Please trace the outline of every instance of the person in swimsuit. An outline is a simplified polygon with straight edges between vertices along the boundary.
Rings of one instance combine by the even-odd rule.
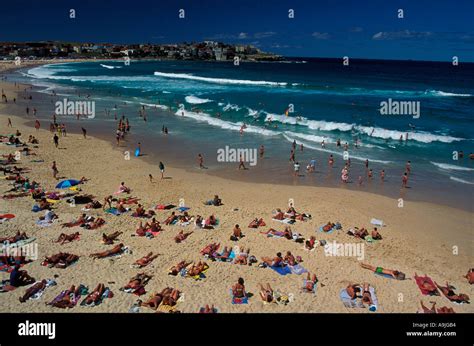
[[[259,294],[264,302],[270,303],[274,301],[274,292],[269,283],[267,283],[266,286],[259,284],[260,290]]]
[[[237,298],[242,298],[246,297],[245,287],[243,278],[239,278],[237,283],[232,287],[232,292],[234,297]]]
[[[159,254],[153,255],[153,252],[151,252],[149,253],[143,257],[135,261],[134,264],[139,266],[139,268],[141,268],[146,266],[149,264],[161,254]]]
[[[21,266],[19,264],[15,264],[14,268],[10,274],[10,285],[16,287],[24,286],[32,283],[36,280],[28,274],[26,270],[20,270]]]
[[[315,287],[318,281],[318,280],[315,274],[312,275],[312,278],[310,272],[307,273],[307,278],[304,285],[303,290],[307,292],[314,292]]]
[[[361,267],[365,269],[368,269],[378,274],[388,275],[398,280],[405,280],[406,277],[405,274],[397,270],[385,269],[381,267],[375,267],[368,264],[362,263],[361,262]]]
[[[441,286],[435,282],[435,284],[448,299],[453,302],[460,303],[458,304],[465,303],[469,303],[469,296],[466,294],[460,293],[462,294],[456,294],[454,291],[454,287],[448,284],[450,283],[446,282],[446,286]]]
[[[90,255],[90,257],[95,258],[103,258],[119,254],[124,250],[124,244],[122,243],[120,243],[113,248],[109,250],[103,251],[105,252],[94,253]]]
[[[22,303],[26,302],[26,301],[45,288],[47,284],[47,282],[46,280],[42,280],[42,281],[36,283],[32,286],[27,289],[23,296],[19,298],[19,301]]]

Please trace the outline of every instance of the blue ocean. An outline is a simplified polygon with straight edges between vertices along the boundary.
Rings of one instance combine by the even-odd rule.
[[[288,163],[292,141],[299,145],[295,156],[303,168],[311,158],[316,160],[321,179],[317,181],[300,179],[301,183],[339,186],[345,143],[349,146],[348,153],[351,163],[351,181],[355,187],[359,176],[366,176],[364,162],[367,158],[377,181],[380,170],[385,169],[388,189],[368,185],[368,191],[379,192],[389,190],[395,198],[398,193],[406,162],[411,161],[413,174],[409,180],[417,199],[453,200],[449,203],[472,209],[474,160],[468,157],[474,150],[474,64],[461,63],[457,66],[440,62],[353,60],[345,67],[340,59],[314,59],[306,58],[279,62],[241,63],[237,66],[230,62],[165,61],[132,61],[129,66],[120,61],[95,61],[80,63],[53,64],[24,70],[16,80],[42,86],[44,94],[55,91],[57,97],[87,97],[96,101],[97,117],[86,121],[110,123],[111,140],[116,117],[125,116],[130,119],[134,133],[145,138],[159,138],[163,126],[167,126],[174,143],[192,156],[204,151],[208,167],[218,169],[214,150],[226,146],[258,148],[262,143],[274,165],[267,162],[259,169],[261,180],[274,182],[281,178],[290,181]],[[381,102],[394,101],[419,103],[418,118],[411,114],[381,114]],[[330,154],[335,156],[337,169],[330,180],[326,179],[327,161]],[[54,110],[52,105],[39,115],[49,119]],[[140,108],[149,111],[146,124],[139,115]],[[158,141],[148,152],[160,152]],[[463,151],[465,157],[456,157],[455,152]],[[341,147],[335,145],[339,139]]]

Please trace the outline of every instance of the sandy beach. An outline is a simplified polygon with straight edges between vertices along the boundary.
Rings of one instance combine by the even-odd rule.
[[[21,133],[21,140],[26,142],[30,134],[39,140],[38,147],[29,146],[36,155],[22,156],[16,166],[32,168],[27,177],[40,183],[46,191],[53,191],[58,181],[53,178],[51,167],[53,160],[57,163],[60,180],[88,178],[87,182],[79,185],[82,194],[91,194],[101,202],[124,182],[147,210],[159,204],[178,204],[183,201],[190,215],[215,216],[221,221],[214,230],[195,229],[193,224],[185,227],[164,225],[164,231],[152,239],[135,236],[140,219],[131,216],[131,212],[118,216],[105,213],[101,208],[88,211],[87,215],[104,218],[107,223],[96,231],[78,227],[67,229],[61,227],[61,223],[75,220],[82,214],[81,205],[71,206],[64,199],[54,204],[53,210],[60,217],[49,227],[40,227],[35,223],[43,212],[35,213],[31,211],[35,202],[30,196],[0,201],[0,212],[15,214],[14,218],[0,224],[0,237],[12,236],[18,231],[26,232],[29,237],[36,237],[39,259],[22,267],[38,280],[54,278],[58,285],[46,289],[40,299],[20,303],[18,299],[27,288],[21,287],[11,292],[0,293],[1,312],[128,312],[138,297],[119,290],[137,273],[144,272],[152,276],[141,299],[146,300],[150,294],[172,287],[180,290],[183,294],[175,309],[185,313],[196,313],[205,304],[213,304],[221,312],[241,313],[245,312],[280,313],[298,312],[347,313],[369,312],[366,308],[346,308],[339,298],[340,291],[351,283],[369,283],[375,290],[378,300],[378,313],[412,313],[420,309],[420,299],[429,307],[432,300],[439,307],[452,307],[456,313],[474,312],[471,304],[455,305],[443,296],[423,296],[412,276],[426,274],[442,286],[447,281],[455,287],[457,293],[464,293],[472,297],[473,289],[464,276],[473,265],[473,213],[436,204],[406,201],[401,209],[398,200],[365,192],[323,187],[258,184],[219,178],[195,167],[195,172],[166,166],[165,179],[161,180],[158,166],[132,155],[129,161],[124,154],[127,144],[117,148],[114,143],[81,134],[68,134],[59,138],[59,147],[55,145],[44,121],[39,131],[30,125],[35,119],[6,114],[3,102],[0,111],[0,134]],[[319,278],[315,295],[301,290],[307,274],[282,276],[269,268],[210,261],[201,256],[199,251],[212,242],[220,243],[221,247],[237,245],[246,249],[260,261],[263,256],[274,257],[277,252],[291,253],[302,258],[301,265]],[[284,225],[271,219],[275,208],[286,209],[291,198],[297,211],[311,214],[311,219],[296,222],[291,228],[307,239],[311,236],[329,243],[350,244],[363,244],[363,259],[352,256],[327,256],[323,247],[318,245],[314,251],[305,250],[304,244],[281,238],[269,238],[259,232],[273,228],[282,232]],[[77,305],[74,309],[57,309],[45,304],[72,285],[84,284],[91,290],[99,283],[104,283],[115,295],[94,308]],[[102,232],[108,234],[116,231],[124,232],[117,240],[129,247],[131,253],[110,259],[92,259],[88,255],[112,248],[101,243]],[[182,260],[191,261],[205,260],[210,266],[202,280],[168,274],[169,268]],[[383,220],[385,227],[378,227],[383,239],[370,243],[345,234],[352,227],[372,229],[371,218]],[[50,256],[61,251],[81,256],[77,263],[65,269],[49,268],[41,265],[44,256]],[[259,294],[259,283],[270,283],[273,289],[293,298],[287,305],[263,304]],[[230,290],[240,276],[244,278],[246,290],[253,294],[248,304],[232,305]],[[360,266],[360,262],[401,271],[410,279],[401,281],[378,276]],[[143,270],[131,267],[133,262],[150,252],[161,254]],[[54,242],[62,232],[71,233],[80,231],[80,239],[63,245]],[[327,234],[316,231],[329,221],[341,223],[343,229]],[[229,240],[234,224],[239,224],[245,237],[236,242]],[[19,89],[2,81],[1,86],[10,101]],[[253,218],[264,218],[266,227],[251,230],[247,226]],[[216,194],[223,200],[223,206],[207,206],[202,203]],[[178,245],[173,239],[181,229],[192,234]],[[156,217],[161,223],[169,216],[172,210],[156,210]],[[0,151],[3,156],[13,153],[18,149],[1,143]],[[0,186],[3,195],[11,188],[11,181],[1,179]],[[17,96],[18,114],[24,111],[26,101]],[[0,272],[1,281],[9,278],[8,272]],[[143,306],[139,312],[155,312]],[[11,119],[13,127],[7,128],[7,118]],[[154,181],[150,182],[148,174],[153,174]]]

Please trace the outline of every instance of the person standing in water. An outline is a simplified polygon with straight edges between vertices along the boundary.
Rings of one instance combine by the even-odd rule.
[[[204,167],[203,161],[204,161],[203,157],[201,153],[199,153],[197,159],[200,170],[201,169],[205,168]]]
[[[328,162],[330,167],[332,168],[334,163],[334,158],[332,154],[329,156],[329,160]]]
[[[161,174],[161,179],[164,179],[164,175],[165,167],[164,165],[160,160],[159,167]]]
[[[385,175],[385,171],[382,169],[380,173],[380,177],[382,182],[384,182]]]
[[[80,128],[82,129],[82,131],[84,139],[86,139],[87,131],[84,127]]]
[[[260,153],[259,151],[260,157],[261,158],[265,157],[264,156],[265,149],[263,143],[260,147]]]
[[[402,177],[402,187],[406,188],[407,186],[408,180],[408,176],[407,172],[405,172]]]
[[[244,164],[243,156],[241,154],[239,157],[239,166],[238,168],[239,170],[242,169],[246,170],[247,169]]]

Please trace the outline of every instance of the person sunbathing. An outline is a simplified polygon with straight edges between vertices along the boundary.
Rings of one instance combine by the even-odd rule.
[[[117,211],[120,213],[124,213],[128,210],[127,209],[124,205],[123,203],[118,203],[117,206]]]
[[[420,304],[423,311],[423,313],[428,314],[435,314],[436,312],[436,307],[435,309],[436,302],[430,302],[432,303],[432,307],[430,308],[426,307],[423,302],[424,301],[420,300]]]
[[[304,285],[303,290],[307,292],[314,292],[315,287],[318,281],[318,280],[315,274],[312,275],[312,278],[310,272],[307,273],[307,278]]]
[[[138,204],[138,205],[134,214],[132,215],[137,217],[141,217],[145,216],[145,210],[141,204]]]
[[[282,256],[281,252],[276,253],[276,257],[272,259],[269,257],[262,257],[262,261],[267,265],[273,267],[283,267],[284,265]]]
[[[419,283],[420,288],[423,292],[423,290],[429,292],[430,295],[439,295],[439,294],[435,285],[432,284],[430,279],[427,277],[419,277],[415,272],[415,280],[420,279],[422,279],[421,283]]]
[[[203,220],[202,216],[198,215],[197,214],[195,222],[195,226],[201,228],[203,227]]]
[[[85,205],[85,209],[98,209],[102,207],[102,204],[97,200],[93,200],[92,202],[88,203]]]
[[[284,262],[291,266],[293,266],[297,264],[297,262],[295,258],[290,251],[287,251],[286,256],[284,258]]]
[[[138,265],[140,269],[141,268],[146,266],[149,264],[161,254],[159,254],[153,255],[153,252],[150,252],[145,256],[135,261],[134,264]]]
[[[365,269],[368,269],[374,272],[374,273],[388,275],[398,280],[405,280],[405,274],[397,270],[385,269],[381,267],[377,267],[369,265],[370,264],[360,263],[361,267]]]
[[[360,287],[357,285],[355,284],[351,284],[346,287],[346,291],[349,297],[353,300],[357,298],[358,297],[357,294],[358,293],[360,292]]]
[[[39,206],[40,210],[49,210],[51,206],[49,202],[43,197],[39,202]]]
[[[87,229],[92,230],[96,229],[104,225],[105,224],[105,220],[99,217],[97,219],[90,221],[84,224],[83,227]]]
[[[32,286],[27,289],[22,297],[19,297],[19,301],[22,303],[26,302],[26,301],[32,297],[37,293],[41,291],[46,288],[47,282],[47,281],[43,279],[42,281],[36,283]]]
[[[156,293],[150,297],[148,301],[144,302],[140,302],[140,306],[144,306],[149,307],[156,310],[158,307],[162,302],[164,297],[168,295],[170,295],[173,290],[172,288],[168,287],[164,289],[159,293]]]
[[[128,284],[123,287],[124,290],[137,290],[143,287],[151,280],[152,276],[149,275],[144,273],[139,273],[130,279]]]
[[[67,290],[66,290],[62,298],[59,300],[47,305],[51,305],[58,308],[72,308],[76,305],[75,304],[71,299],[77,296],[80,296],[80,292],[81,288],[79,285],[77,288],[73,285]]]
[[[226,260],[229,259],[230,256],[233,248],[225,246],[222,252],[222,254],[218,255],[215,256],[216,259]]]
[[[258,219],[259,218],[254,218],[256,219],[252,220],[248,226],[250,228],[255,228],[262,227],[266,225],[262,218]]]
[[[328,232],[332,230],[335,226],[335,224],[331,222],[328,222],[327,224],[322,227],[322,229],[324,232]]]
[[[375,240],[381,240],[382,238],[381,234],[378,232],[377,227],[374,227],[374,229],[371,233],[371,237]]]
[[[370,286],[368,283],[364,283],[363,286],[362,298],[362,302],[368,305],[372,305],[373,303],[373,299],[370,292]]]
[[[104,233],[103,232],[102,239],[102,243],[107,244],[105,245],[110,245],[114,243],[114,241],[124,232],[118,231],[115,232],[109,235],[107,235]]]
[[[246,293],[245,289],[244,280],[243,278],[239,278],[237,283],[233,285],[232,290],[233,296],[236,298],[244,298],[246,297]]]
[[[203,203],[206,205],[220,206],[223,205],[221,200],[218,195],[214,195],[214,198]]]
[[[290,206],[286,213],[287,214],[290,216],[296,216],[298,214],[293,206]]]
[[[25,232],[16,231],[18,232],[13,236],[0,238],[0,243],[7,244],[12,244],[17,242],[21,240],[25,240],[29,238],[28,237]]]
[[[467,278],[468,282],[472,285],[474,282],[474,269],[470,269],[464,277]]]
[[[145,225],[145,228],[150,231],[153,232],[157,232],[162,230],[161,226],[159,221],[158,221],[154,218],[152,218],[152,221],[148,223],[148,221]]]
[[[305,244],[305,248],[309,250],[310,250],[314,249],[316,241],[316,238],[313,236],[311,236],[309,240],[306,240]]]
[[[280,210],[282,209],[277,208],[276,211],[272,217],[274,219],[279,220],[283,220],[285,218],[284,215],[284,213]]]
[[[61,243],[61,245],[62,245],[67,242],[71,242],[77,239],[79,239],[80,235],[80,233],[78,232],[74,232],[76,233],[70,234],[61,233],[57,240],[56,241],[57,243]]]
[[[265,288],[262,284],[259,284],[260,290],[259,294],[263,301],[269,303],[273,302],[275,298],[274,297],[274,292],[269,283],[268,282]]]
[[[179,290],[175,289],[173,289],[170,293],[163,296],[162,305],[172,306],[176,305],[181,293]]]
[[[250,250],[250,248],[249,247],[246,251],[243,247],[242,249],[236,256],[234,260],[234,264],[246,265],[249,263],[248,261]]]
[[[469,303],[469,299],[470,299],[468,295],[462,293],[458,295],[454,291],[455,288],[452,286],[446,281],[446,286],[441,286],[435,282],[435,284],[448,299],[453,302],[460,303],[458,304],[465,303]]]
[[[205,220],[204,224],[204,228],[212,228],[217,224],[217,220],[214,215],[214,214],[212,214]]]
[[[169,225],[171,224],[178,219],[178,218],[175,213],[174,210],[171,214],[164,222],[165,225]]]
[[[174,239],[176,243],[179,243],[183,241],[190,235],[193,233],[192,231],[187,233],[184,233],[184,232],[182,229],[175,237]]]
[[[20,264],[16,264],[10,274],[10,285],[16,287],[18,287],[28,285],[36,281],[34,278],[30,276],[26,270],[20,270],[21,266]]]
[[[197,276],[199,275],[208,268],[210,267],[204,262],[199,261],[195,266],[194,264],[187,270],[187,274],[190,276]]]
[[[346,233],[357,238],[364,239],[365,239],[365,237],[369,235],[368,231],[364,228],[359,229],[358,227],[354,227],[354,230],[350,230]]]
[[[81,226],[87,222],[86,218],[87,218],[86,214],[83,214],[75,221],[64,223],[60,226],[64,227],[62,228],[67,227],[69,228],[77,226]]]
[[[233,230],[233,233],[230,239],[234,241],[237,241],[243,237],[242,231],[239,226],[240,225],[236,224]]]
[[[65,268],[75,262],[79,259],[79,256],[73,254],[65,253],[60,252],[60,253],[50,256],[51,257],[46,256],[42,264],[50,267],[61,268]]]
[[[191,264],[192,262],[181,261],[176,265],[170,268],[170,270],[168,274],[171,275],[175,276],[179,274],[182,270]]]
[[[213,304],[210,306],[206,304],[205,307],[202,307],[199,312],[200,313],[217,313],[217,308],[216,310]]]
[[[97,287],[84,299],[84,303],[87,305],[96,305],[101,302],[102,297],[105,292],[106,288],[104,284],[100,283],[99,283]],[[109,298],[113,297],[113,293],[111,291],[109,294]]]
[[[292,240],[293,238],[293,233],[291,229],[291,227],[287,226],[286,226],[283,232],[283,237],[284,237],[289,240]]]
[[[438,314],[445,313],[455,313],[454,309],[449,307],[444,306],[446,307],[437,308],[437,312]]]
[[[97,253],[94,253],[90,255],[90,257],[95,258],[104,258],[122,253],[124,251],[124,247],[125,248],[123,243],[120,243],[112,248],[112,249]]]

